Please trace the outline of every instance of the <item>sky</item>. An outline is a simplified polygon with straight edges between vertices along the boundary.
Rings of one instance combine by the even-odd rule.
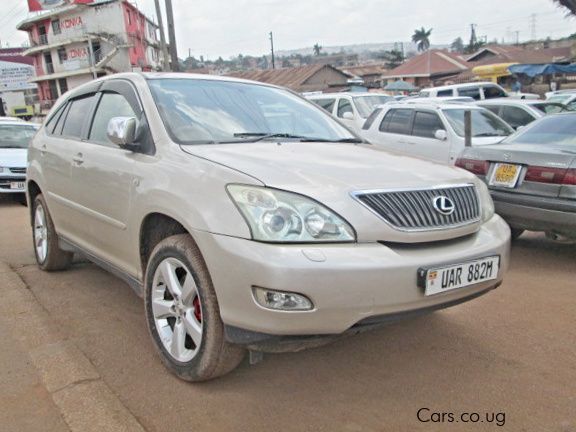
[[[470,24],[477,24],[477,35],[512,43],[518,34],[520,41],[532,39],[532,20],[536,20],[536,38],[557,38],[576,33],[576,19],[570,18],[550,0],[299,0],[173,0],[179,56],[184,59],[189,53],[198,58],[201,54],[207,59],[226,58],[239,54],[264,55],[270,50],[269,32],[274,31],[274,44],[277,51],[310,47],[316,43],[325,46],[409,41],[415,29],[423,27],[432,29],[431,44],[449,44],[460,35],[466,42],[470,37]],[[2,0],[2,11],[0,18],[0,44],[18,47],[28,39],[25,34],[16,30],[16,24],[27,16],[27,0]],[[132,1],[151,17],[155,17],[154,0]]]

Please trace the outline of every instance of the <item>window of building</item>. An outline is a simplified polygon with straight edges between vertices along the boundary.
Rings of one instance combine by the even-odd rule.
[[[49,88],[49,96],[50,100],[55,101],[57,100],[59,96],[56,81],[52,80],[50,80],[48,84],[49,85],[48,90]]]
[[[61,34],[60,20],[58,19],[52,21],[52,27],[53,33],[54,35],[58,35]]]
[[[58,80],[58,82],[60,89],[60,95],[61,95],[67,92],[68,90],[67,78],[62,78]]]
[[[132,23],[132,15],[130,10],[128,8],[127,12],[128,24],[131,25]]]
[[[69,59],[68,58],[68,57],[66,49],[63,47],[59,47],[61,48],[58,48],[57,52],[60,64],[62,64]]]
[[[62,135],[67,137],[80,139],[82,136],[82,132],[85,121],[88,115],[95,96],[94,95],[77,99],[70,102],[70,107],[64,125],[62,132]]]
[[[413,110],[411,109],[391,109],[385,116],[380,126],[380,131],[389,133],[409,135],[410,133],[410,127]]]
[[[135,113],[128,101],[122,95],[115,93],[104,93],[100,101],[92,125],[89,140],[98,143],[111,146],[116,146],[110,142],[107,136],[107,130],[110,119],[117,117],[136,117]]]
[[[446,130],[442,122],[439,117],[436,113],[426,112],[416,112],[414,120],[413,130],[412,134],[415,136],[427,138],[434,138],[437,130]]]

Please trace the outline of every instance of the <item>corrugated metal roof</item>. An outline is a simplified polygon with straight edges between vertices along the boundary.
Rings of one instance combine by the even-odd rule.
[[[228,74],[230,76],[250,80],[262,82],[290,88],[296,91],[308,90],[305,83],[313,76],[325,68],[330,68],[342,74],[344,80],[350,77],[342,71],[329,65],[314,64],[316,65],[311,65],[293,68],[259,70],[236,72]],[[332,83],[326,83],[327,88]],[[333,84],[342,84],[340,82]]]
[[[426,77],[454,73],[459,73],[469,68],[470,64],[460,56],[445,50],[439,50],[433,49],[412,58],[396,68],[383,75],[390,78],[415,77]]]

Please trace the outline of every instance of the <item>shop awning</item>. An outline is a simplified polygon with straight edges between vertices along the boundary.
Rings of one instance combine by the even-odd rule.
[[[513,65],[509,67],[509,71],[513,74],[523,74],[533,78],[540,75],[565,74],[576,74],[576,63],[568,65],[552,64],[535,64]]]

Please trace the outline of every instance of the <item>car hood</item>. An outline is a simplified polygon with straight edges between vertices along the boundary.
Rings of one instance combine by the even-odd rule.
[[[417,233],[406,233],[392,228],[351,196],[352,192],[367,190],[424,188],[443,185],[478,183],[476,177],[466,171],[415,158],[389,153],[366,144],[359,145],[338,143],[297,142],[277,143],[266,142],[237,144],[182,146],[185,152],[245,173],[267,186],[303,194],[317,200],[335,211],[351,223],[357,231],[359,241],[370,241],[385,240],[401,242],[418,242],[442,240],[468,234],[477,230],[479,226]]]
[[[0,148],[0,166],[5,167],[24,168],[27,164],[27,149],[17,148],[18,149],[8,148]]]
[[[366,144],[359,145],[335,143],[304,143],[300,142],[274,143],[260,143],[194,146],[182,146],[184,151],[224,165],[252,176],[268,186],[299,192],[322,191],[332,188],[349,191],[368,189],[388,189],[430,186],[436,184],[444,184],[470,182],[470,176],[460,170],[420,159],[391,153]]]

